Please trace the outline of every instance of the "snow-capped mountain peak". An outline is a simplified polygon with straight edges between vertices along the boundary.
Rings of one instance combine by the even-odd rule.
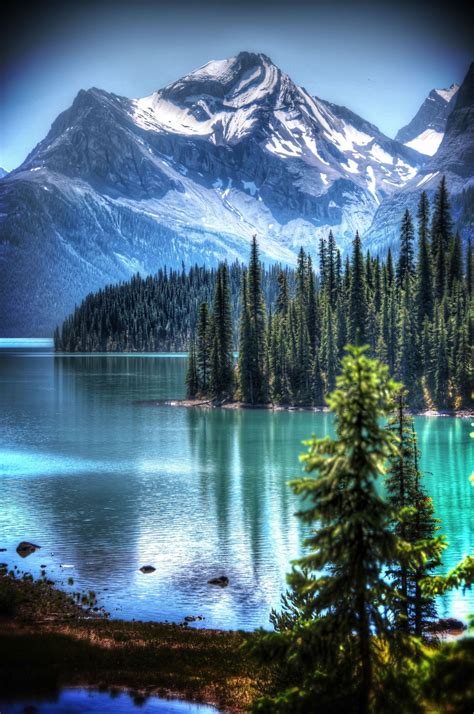
[[[41,296],[41,306],[35,305],[36,320],[49,329],[89,291],[137,272],[154,272],[159,267],[194,263],[214,265],[221,259],[246,259],[252,235],[257,234],[264,261],[294,262],[300,245],[314,255],[319,238],[333,230],[341,250],[350,245],[356,230],[366,234],[380,205],[414,178],[427,160],[421,154],[382,134],[378,128],[346,108],[312,96],[262,54],[243,52],[229,59],[215,60],[144,98],[128,99],[95,88],[80,92],[69,109],[59,115],[48,134],[17,169],[0,182],[2,235],[11,236],[0,248],[0,255],[16,255],[6,279],[9,298],[3,316],[13,333],[19,326],[11,321],[29,313],[29,303],[17,310],[16,286],[21,284],[20,272],[33,276],[28,293]],[[74,284],[63,284],[62,275],[76,274]],[[53,256],[57,278],[50,279]],[[38,229],[41,233],[40,252],[36,251]],[[26,200],[30,210],[22,210]]]
[[[435,89],[434,91],[448,104],[459,89],[459,85],[454,83],[447,89]]]
[[[432,156],[437,152],[443,138],[448,117],[454,107],[459,85],[453,84],[447,89],[433,89],[423,103],[415,116],[408,125],[399,130],[395,138],[408,146],[425,155]]]

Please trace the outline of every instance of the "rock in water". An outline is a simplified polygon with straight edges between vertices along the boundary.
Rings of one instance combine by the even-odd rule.
[[[218,576],[220,577],[213,578],[208,581],[208,584],[217,585],[221,587],[225,587],[229,585],[229,581],[228,577],[224,576]]]
[[[35,544],[25,541],[23,541],[18,544],[16,551],[23,558],[24,558],[30,555],[41,547]]]
[[[154,572],[157,569],[150,565],[145,565],[147,566],[143,566],[139,569],[142,573],[146,574]]]

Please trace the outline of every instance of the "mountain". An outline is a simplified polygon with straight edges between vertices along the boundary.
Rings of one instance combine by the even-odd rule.
[[[8,172],[4,169],[1,166],[0,168],[0,179],[8,175]]]
[[[433,89],[423,103],[414,118],[404,127],[399,130],[395,138],[398,141],[424,154],[431,156],[435,154],[443,138],[448,117],[454,107],[456,95],[459,88],[458,84],[453,84],[447,89]]]
[[[86,293],[127,278],[134,272],[152,273],[164,265],[216,264],[220,259],[247,259],[250,237],[256,232],[265,262],[293,263],[300,245],[314,255],[319,237],[332,228],[342,249],[349,245],[356,230],[367,233],[380,206],[415,179],[428,157],[388,137],[350,110],[311,96],[263,55],[244,52],[233,58],[212,62],[145,98],[128,99],[95,88],[79,92],[71,107],[57,117],[45,139],[36,146],[22,165],[0,181],[0,227],[3,238],[0,248],[0,335],[48,334]]]
[[[456,95],[454,106],[447,119],[444,136],[436,154],[428,160],[415,177],[408,182],[404,187],[386,200],[376,212],[372,226],[365,236],[365,243],[369,247],[383,251],[396,240],[398,233],[398,221],[394,221],[394,216],[400,217],[406,207],[415,215],[421,191],[426,191],[428,197],[432,198],[439,184],[441,176],[445,175],[450,194],[451,210],[457,230],[465,241],[474,236],[474,61]]]

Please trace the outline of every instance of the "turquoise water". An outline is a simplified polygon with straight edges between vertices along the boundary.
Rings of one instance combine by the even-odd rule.
[[[35,699],[25,699],[20,702],[10,703],[0,701],[0,705],[2,714],[24,714],[24,712],[32,711],[36,714],[81,714],[85,712],[89,714],[105,714],[109,712],[116,714],[127,714],[134,711],[144,714],[212,714],[217,712],[216,708],[208,706],[193,704],[176,700],[169,700],[153,697],[135,699],[127,693],[119,691],[115,694],[80,688],[71,688],[61,691],[56,698],[48,698],[42,701]]]
[[[285,482],[300,472],[298,457],[302,440],[314,433],[321,435],[331,430],[331,415],[306,412],[203,410],[146,405],[139,401],[183,397],[186,360],[179,355],[55,355],[47,344],[17,345],[0,343],[0,545],[0,560],[38,575],[43,563],[50,577],[67,590],[95,590],[100,604],[116,617],[182,622],[187,615],[201,615],[206,619],[194,626],[249,629],[268,625],[268,612],[278,604],[290,560],[300,555],[304,529],[293,515],[298,504]],[[445,569],[451,568],[472,546],[474,488],[468,483],[473,461],[469,420],[419,417],[416,424],[428,488],[450,545],[445,557]],[[464,616],[474,611],[474,593],[452,593],[440,605],[440,615]],[[29,540],[43,547],[25,560],[14,553],[19,540]],[[227,574],[231,584],[224,589],[206,584],[209,578]],[[150,564],[157,570],[144,576],[138,568]]]

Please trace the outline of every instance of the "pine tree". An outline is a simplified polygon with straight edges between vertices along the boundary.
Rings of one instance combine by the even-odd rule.
[[[400,287],[404,286],[414,275],[415,271],[414,267],[413,252],[414,230],[410,213],[407,208],[404,214],[401,226],[400,237],[400,249],[397,267],[397,285]]]
[[[438,301],[442,300],[446,286],[446,264],[452,228],[452,221],[450,213],[450,205],[445,176],[443,176],[435,195],[431,227],[434,274],[435,294]]]
[[[350,298],[349,307],[349,337],[351,342],[356,345],[365,345],[366,339],[367,300],[364,262],[362,252],[361,240],[357,231],[353,246],[351,266]]]
[[[252,341],[252,327],[250,317],[248,303],[247,274],[245,271],[242,276],[240,303],[239,347],[238,368],[238,375],[239,393],[240,399],[244,402],[254,404],[256,397],[254,390],[253,372],[254,366],[254,357],[252,353],[253,346]]]
[[[247,289],[248,297],[248,316],[250,321],[251,335],[251,361],[252,365],[251,374],[252,385],[251,390],[252,398],[250,403],[266,403],[268,396],[268,387],[266,370],[267,358],[266,352],[265,315],[265,305],[262,288],[262,273],[256,236],[253,237],[248,273],[248,285]]]
[[[417,442],[413,419],[406,411],[406,394],[403,389],[398,393],[394,415],[389,420],[387,429],[398,437],[398,450],[390,457],[386,485],[389,503],[393,506],[395,513],[400,513],[401,518],[395,522],[395,531],[401,540],[421,550],[425,557],[399,561],[391,571],[391,579],[399,594],[397,610],[397,626],[404,631],[421,636],[426,626],[436,615],[434,598],[423,595],[420,583],[439,564],[443,545],[442,539],[434,537],[437,527],[433,512],[433,505],[422,488]]]
[[[196,358],[198,379],[199,391],[204,394],[207,394],[210,386],[210,363],[211,341],[211,322],[207,303],[204,302],[200,304],[197,328],[196,353]]]
[[[396,437],[381,425],[381,420],[388,414],[397,386],[390,380],[387,367],[367,358],[360,348],[350,348],[342,363],[342,372],[337,381],[337,388],[327,400],[336,417],[336,438],[325,437],[308,442],[309,448],[303,459],[306,471],[316,475],[292,482],[293,489],[306,506],[298,515],[307,525],[318,524],[304,543],[309,552],[297,562],[290,579],[291,588],[289,617],[280,619],[281,631],[262,638],[257,646],[267,663],[273,659],[282,663],[282,674],[288,678],[288,689],[257,703],[255,711],[300,713],[314,711],[334,712],[349,711],[359,714],[383,710],[377,704],[379,696],[390,702],[390,696],[397,696],[401,705],[400,691],[389,693],[389,678],[383,685],[376,679],[380,672],[396,670],[398,653],[393,649],[392,616],[399,602],[399,593],[386,577],[386,572],[397,559],[401,548],[400,539],[392,527],[393,508],[380,497],[378,484],[386,459],[397,454]]]
[[[233,391],[233,360],[232,337],[232,323],[228,271],[227,264],[221,264],[218,269],[213,305],[213,329],[211,349],[211,360],[210,391],[215,397],[231,396]]]
[[[418,248],[417,271],[416,297],[417,303],[418,327],[420,330],[426,317],[429,321],[433,319],[433,281],[428,223],[429,223],[429,204],[427,196],[424,191],[421,195],[418,210]]]
[[[452,293],[456,284],[461,284],[463,279],[463,264],[461,240],[459,233],[457,232],[451,241],[449,256],[448,284],[449,292]]]
[[[189,358],[186,379],[186,383],[187,391],[186,389],[187,398],[193,399],[197,396],[199,389],[199,383],[197,367],[195,343],[193,339],[190,344],[189,353]]]
[[[434,341],[436,353],[434,369],[434,400],[436,408],[441,409],[449,406],[449,384],[450,370],[446,328],[444,315],[443,304],[437,310],[435,330],[435,339]]]

